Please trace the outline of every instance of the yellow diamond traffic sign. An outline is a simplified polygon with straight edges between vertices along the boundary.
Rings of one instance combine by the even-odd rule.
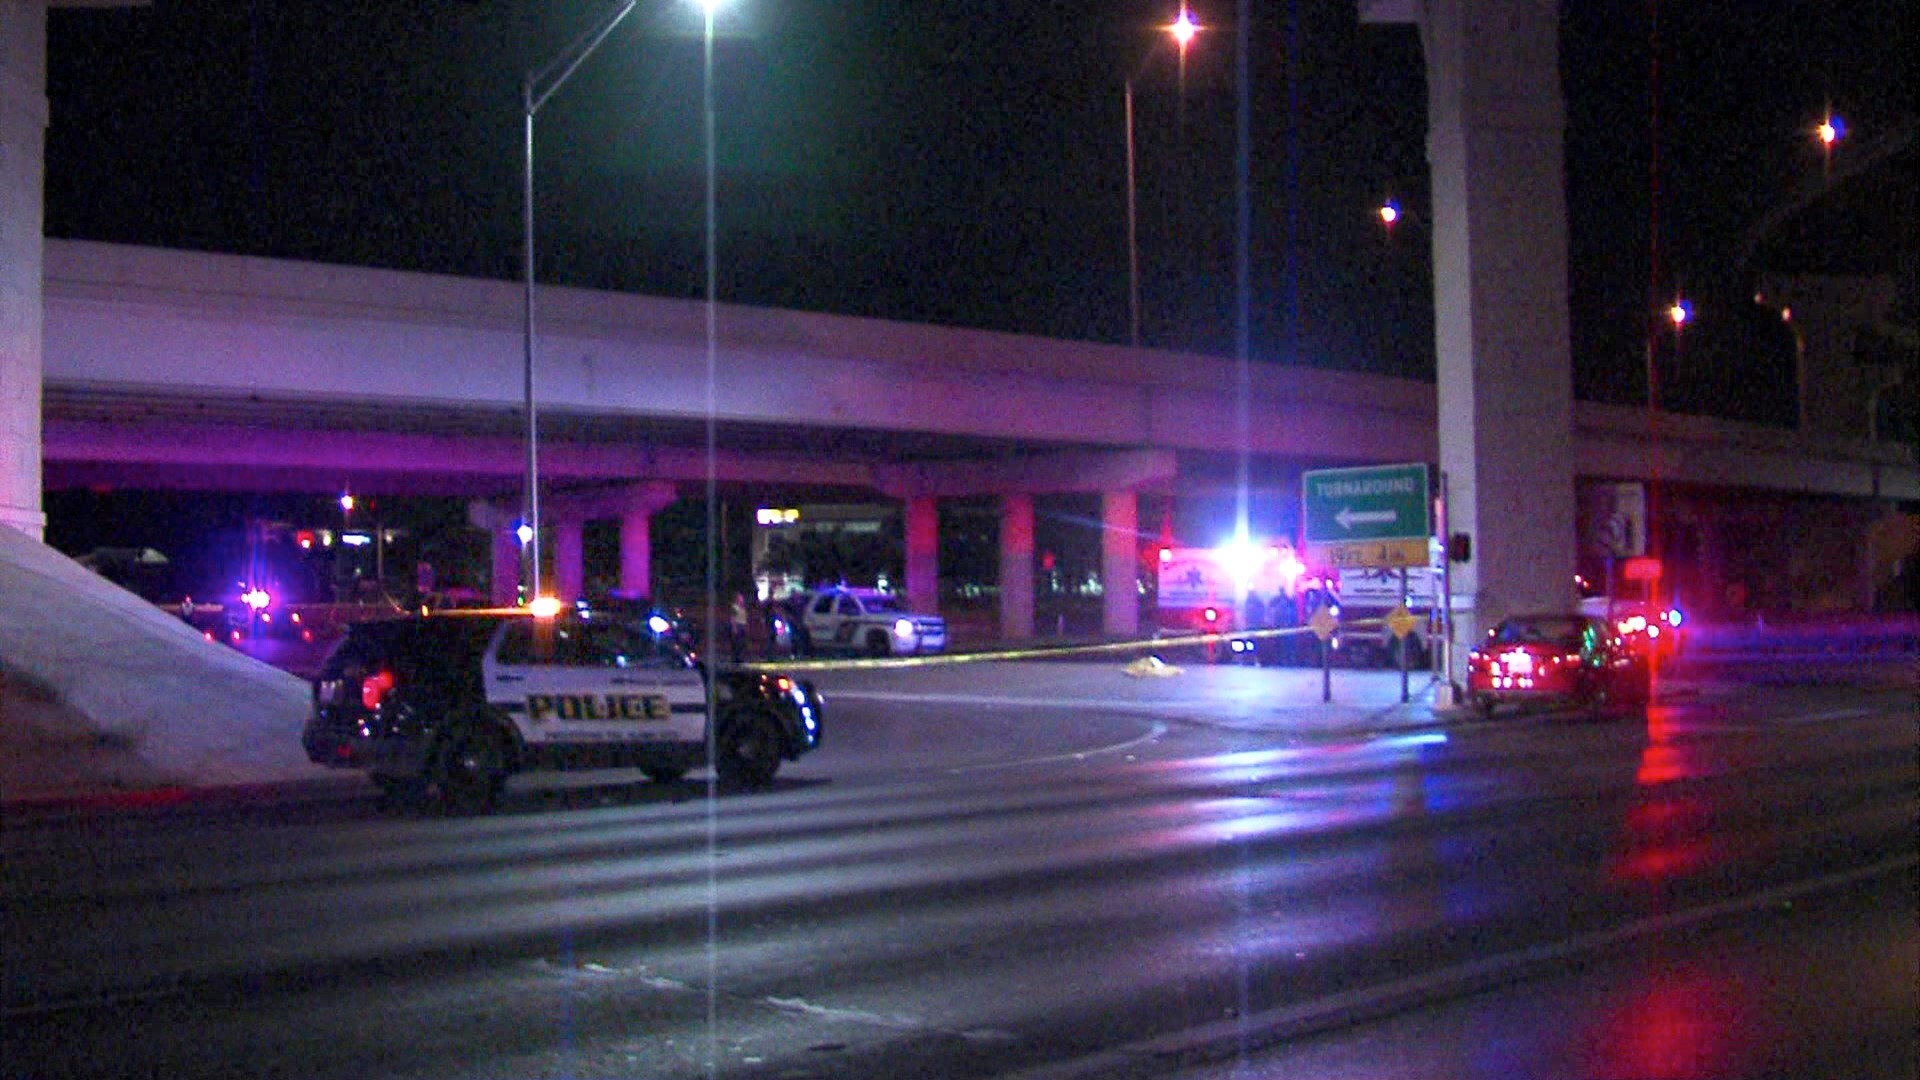
[[[1308,624],[1313,633],[1323,642],[1329,640],[1337,628],[1337,619],[1332,613],[1329,607],[1323,605],[1313,613],[1308,620]]]
[[[1396,639],[1403,638],[1413,630],[1419,622],[1418,618],[1411,613],[1405,605],[1401,604],[1390,611],[1385,618],[1386,625]]]

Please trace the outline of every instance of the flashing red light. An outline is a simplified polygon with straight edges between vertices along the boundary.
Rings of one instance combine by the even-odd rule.
[[[315,534],[311,531],[307,530],[303,530],[296,533],[296,541],[299,547],[303,550],[311,550],[315,543]]]
[[[370,710],[378,709],[387,693],[393,689],[396,683],[393,673],[389,670],[383,670],[377,674],[364,678],[361,687],[361,700],[364,707]]]
[[[1644,582],[1656,581],[1662,576],[1663,570],[1662,562],[1659,558],[1650,556],[1641,556],[1627,559],[1621,566],[1620,570],[1623,581]]]
[[[1211,606],[1203,609],[1203,619],[1207,624],[1212,624],[1218,621],[1219,617],[1219,613],[1217,609]]]

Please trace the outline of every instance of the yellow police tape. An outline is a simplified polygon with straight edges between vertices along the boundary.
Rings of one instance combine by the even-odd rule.
[[[1236,640],[1275,639],[1314,633],[1310,627],[1300,626],[1239,632],[1155,638],[1082,645],[1039,646],[906,657],[765,661],[747,662],[733,666],[740,670],[775,672],[876,669],[899,669],[955,665],[979,662],[1108,655],[1182,647],[1224,645]],[[1339,623],[1339,631],[1379,629],[1385,625],[1383,618],[1368,618]]]

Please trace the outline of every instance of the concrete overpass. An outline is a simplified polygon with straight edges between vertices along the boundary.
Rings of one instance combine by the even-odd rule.
[[[1218,358],[816,314],[723,306],[716,310],[713,456],[707,454],[706,310],[698,303],[550,287],[541,295],[541,479],[561,590],[579,588],[577,529],[590,517],[622,521],[625,586],[646,588],[646,517],[691,485],[708,482],[838,490],[899,500],[908,526],[907,590],[916,603],[935,604],[938,500],[992,495],[1001,501],[1003,583],[1032,560],[1032,498],[1077,491],[1101,496],[1109,586],[1132,582],[1140,496],[1196,494],[1232,475],[1238,455],[1235,364]],[[45,276],[44,476],[49,489],[101,483],[124,487],[455,494],[493,501],[497,581],[512,584],[517,564],[508,532],[525,478],[520,289],[512,283],[81,242],[47,241]],[[1577,402],[1573,443],[1576,476],[1596,490],[1607,481],[1652,479],[1732,504],[1748,493],[1829,501],[1920,500],[1920,475],[1910,450]],[[1257,365],[1251,373],[1251,473],[1257,486],[1291,495],[1304,468],[1373,462],[1438,461],[1437,404],[1432,384],[1358,374]],[[1031,633],[1031,589],[1009,587],[1002,629]],[[1132,589],[1109,587],[1108,630],[1133,631]]]

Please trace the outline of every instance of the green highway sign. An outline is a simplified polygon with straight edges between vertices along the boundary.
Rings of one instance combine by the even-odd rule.
[[[1428,469],[1423,463],[1310,471],[1302,474],[1304,541],[1311,559],[1333,566],[1425,566],[1428,561],[1427,540],[1431,533]]]

